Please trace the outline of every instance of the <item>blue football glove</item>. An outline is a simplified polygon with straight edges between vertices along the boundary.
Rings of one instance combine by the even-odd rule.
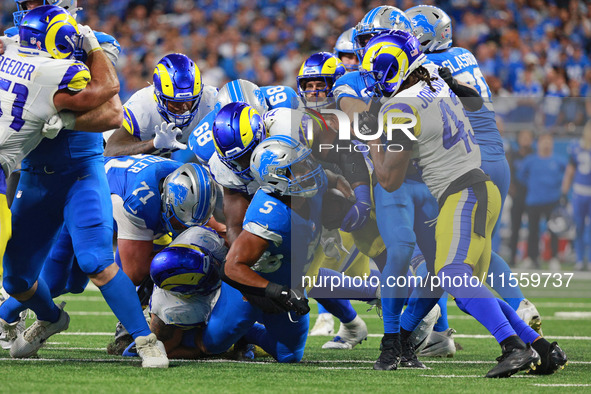
[[[371,209],[371,202],[370,189],[368,185],[359,185],[354,190],[356,198],[356,202],[350,209],[343,220],[341,227],[341,231],[349,232],[361,229],[365,224],[370,215]]]

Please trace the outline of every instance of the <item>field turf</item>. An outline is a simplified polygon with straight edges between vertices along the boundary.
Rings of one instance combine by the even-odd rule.
[[[424,370],[372,371],[372,365],[377,357],[382,328],[380,319],[374,311],[368,312],[366,304],[354,303],[356,308],[367,323],[370,333],[369,339],[352,350],[322,350],[321,346],[329,337],[309,337],[303,363],[292,365],[280,365],[267,358],[257,358],[255,362],[241,362],[218,359],[198,361],[171,361],[169,370],[143,370],[139,360],[107,355],[105,349],[112,336],[116,321],[98,292],[87,290],[84,294],[63,296],[59,300],[67,301],[66,310],[72,315],[69,331],[51,338],[45,348],[39,350],[39,357],[27,360],[11,360],[8,351],[0,350],[0,393],[33,392],[53,393],[148,392],[315,392],[428,392],[432,393],[533,391],[538,392],[591,392],[591,299],[573,298],[533,299],[543,317],[543,330],[549,340],[557,340],[570,359],[566,368],[551,376],[532,376],[520,373],[508,379],[489,380],[482,377],[495,363],[495,358],[500,355],[500,349],[492,337],[476,321],[464,314],[450,301],[450,326],[457,330],[456,340],[465,348],[450,359],[422,358],[429,369]]]

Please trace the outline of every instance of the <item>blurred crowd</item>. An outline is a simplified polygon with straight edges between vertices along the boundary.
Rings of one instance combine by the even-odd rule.
[[[151,81],[154,65],[164,54],[181,51],[197,61],[205,83],[219,87],[229,80],[243,77],[260,85],[281,84],[295,87],[295,76],[303,60],[312,53],[323,50],[332,51],[337,38],[342,32],[356,24],[369,9],[382,4],[394,5],[404,10],[418,4],[430,3],[442,7],[453,19],[454,45],[470,49],[475,55],[496,99],[497,112],[506,122],[537,122],[544,127],[565,126],[564,130],[584,124],[591,107],[585,100],[565,100],[566,97],[591,97],[591,4],[585,1],[569,0],[448,0],[439,2],[400,0],[386,2],[355,0],[328,0],[320,2],[304,0],[77,0],[84,9],[78,16],[79,21],[117,37],[124,51],[117,66],[121,81],[121,96],[124,101],[135,91]],[[4,28],[12,24],[11,13],[16,8],[13,2],[4,1],[1,6]],[[530,108],[541,108],[537,112]]]

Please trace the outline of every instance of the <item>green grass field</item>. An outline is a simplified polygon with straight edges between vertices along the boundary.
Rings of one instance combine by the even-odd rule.
[[[370,338],[350,351],[322,350],[321,346],[329,337],[309,337],[304,361],[296,365],[280,365],[265,357],[252,362],[241,362],[213,359],[196,362],[172,361],[168,370],[145,370],[139,367],[141,361],[107,355],[105,348],[111,337],[116,321],[98,292],[87,291],[82,295],[60,297],[67,302],[66,310],[71,314],[71,323],[68,331],[51,338],[45,348],[39,351],[39,358],[27,360],[11,360],[7,351],[0,350],[0,393],[31,392],[55,393],[72,392],[82,393],[113,392],[301,392],[481,392],[531,391],[546,392],[559,390],[589,392],[591,388],[591,299],[533,299],[543,317],[543,330],[549,340],[556,338],[569,357],[569,363],[565,369],[551,376],[531,376],[520,373],[508,379],[492,380],[481,378],[494,364],[501,351],[493,338],[481,326],[450,303],[450,326],[458,331],[456,339],[464,348],[451,359],[424,358],[427,370],[372,371],[372,365],[377,357],[382,327],[380,318],[373,312],[366,312],[367,306],[361,303],[354,304],[368,325]]]

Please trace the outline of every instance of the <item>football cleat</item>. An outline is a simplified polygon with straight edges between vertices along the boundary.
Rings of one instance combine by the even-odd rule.
[[[436,304],[432,309],[421,321],[411,334],[410,339],[417,353],[423,349],[427,344],[428,339],[430,336],[434,326],[441,315],[440,312],[440,307]]]
[[[18,334],[22,333],[26,329],[26,325],[27,309],[19,314],[19,319],[12,323],[8,323],[0,318],[0,347],[8,351],[16,339]],[[8,298],[10,297],[1,286],[0,288],[0,306]],[[0,279],[1,282],[1,276]]]
[[[543,336],[542,328],[541,327],[542,323],[541,319],[540,314],[535,306],[531,301],[525,299],[521,301],[521,302],[516,312],[521,319],[525,322],[535,331],[542,336]]]
[[[324,349],[353,349],[358,344],[367,339],[368,331],[366,324],[358,315],[350,323],[341,323],[339,330],[334,338],[330,341],[325,343],[322,347]]]
[[[566,355],[564,351],[558,346],[557,342],[553,342],[550,346],[549,350],[544,353],[540,353],[541,363],[538,367],[527,372],[530,374],[545,375],[553,374],[559,369],[564,369],[564,366],[567,365],[568,360]]]
[[[541,364],[540,356],[531,346],[531,344],[527,344],[525,349],[514,348],[510,350],[503,349],[503,354],[497,358],[498,364],[487,373],[484,377],[491,378],[504,378],[509,377],[520,371],[534,370],[537,366]]]
[[[449,328],[442,332],[432,331],[425,343],[424,348],[417,352],[417,355],[423,357],[453,357],[457,350],[453,335],[456,331],[452,328]]]
[[[380,347],[381,349],[381,353],[378,359],[374,364],[373,369],[376,370],[395,370],[397,369],[401,359],[402,352],[399,334],[395,334],[388,339],[385,335],[382,339]]]
[[[406,368],[412,368],[425,369],[426,367],[420,360],[419,361],[415,352],[415,347],[411,339],[409,338],[405,340],[401,338],[401,348],[402,352],[401,354],[399,366]]]
[[[115,338],[113,342],[109,343],[107,347],[107,353],[111,355],[117,355],[121,356],[130,345],[134,342],[133,338],[127,331],[120,321],[116,326]]]
[[[146,336],[137,337],[135,341],[136,343],[136,349],[138,354],[142,359],[142,368],[168,368],[169,362],[163,343],[157,339],[156,334],[151,333]]]
[[[315,323],[312,329],[309,334],[309,336],[329,336],[334,334],[334,319],[331,313],[320,313],[317,318]]]
[[[19,334],[10,349],[10,355],[14,358],[27,358],[35,355],[49,337],[57,333],[67,330],[69,326],[70,318],[68,314],[63,309],[66,302],[62,302],[58,307],[60,310],[60,314],[58,320],[54,323],[52,323],[47,321],[37,320],[21,334]]]

